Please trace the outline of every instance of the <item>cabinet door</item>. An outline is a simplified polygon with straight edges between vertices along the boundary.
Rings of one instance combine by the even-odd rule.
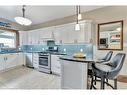
[[[18,56],[18,61],[17,65],[26,65],[26,59],[24,54],[23,53],[19,53]]]
[[[74,43],[78,43],[79,34],[82,32],[80,32],[81,30],[80,31],[76,31],[75,28],[75,24],[68,24],[67,28],[66,26],[66,31],[68,31],[67,36],[68,34],[68,39],[67,43],[74,44]],[[83,36],[82,34],[81,36]]]
[[[2,55],[0,55],[0,71],[1,71],[5,69],[5,65],[4,67],[5,63],[5,57]]]
[[[56,27],[55,29],[54,27],[54,32],[55,44],[59,44],[62,43],[61,34],[61,27]]]
[[[28,31],[28,45],[32,45],[33,41],[32,43],[33,37],[32,31]]]
[[[39,29],[38,32],[39,36],[38,37],[39,39],[38,40],[39,44],[46,44],[47,40],[53,40],[52,35],[53,28],[51,27],[47,28]]]
[[[52,73],[60,75],[61,73],[61,69],[59,57],[63,55],[51,55],[51,69]]]
[[[19,31],[19,34],[20,46],[25,45],[27,45],[28,41],[27,42],[28,36],[27,31]]]
[[[18,62],[18,54],[7,54],[6,56],[6,60],[5,67],[6,69],[9,68],[17,66]]]
[[[83,28],[84,33],[85,43],[90,43],[92,39],[92,24],[89,22],[85,22],[84,25],[84,30]]]
[[[67,25],[65,26],[60,26],[55,28],[54,35],[56,43],[60,44],[64,43],[68,43],[68,26]]]

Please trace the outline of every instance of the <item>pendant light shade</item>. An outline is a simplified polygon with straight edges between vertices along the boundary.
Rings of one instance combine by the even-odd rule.
[[[82,15],[80,14],[78,14],[78,20],[81,20],[82,19]]]
[[[80,25],[78,24],[75,25],[75,30],[78,30],[76,31],[80,30]]]
[[[25,10],[24,6],[25,8],[24,4],[22,9],[23,15],[23,17],[16,17],[14,18],[17,23],[25,26],[31,25],[32,21],[27,18],[25,18]]]
[[[22,25],[26,25],[25,26],[31,25],[32,21],[26,18],[22,17],[16,17],[14,18],[16,22]]]

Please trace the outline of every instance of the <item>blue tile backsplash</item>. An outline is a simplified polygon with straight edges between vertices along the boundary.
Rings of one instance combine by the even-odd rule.
[[[57,45],[58,47],[58,52],[62,53],[66,53],[68,55],[73,55],[75,53],[80,53],[81,51],[86,54],[87,54],[88,57],[93,57],[93,45],[91,44],[73,44],[75,45],[69,44],[65,44],[67,45]],[[23,45],[21,48],[22,51],[27,52],[41,51],[45,51],[46,50],[48,46],[46,45]]]

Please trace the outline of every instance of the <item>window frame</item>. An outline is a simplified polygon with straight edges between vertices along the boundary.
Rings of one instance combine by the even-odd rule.
[[[0,48],[3,50],[14,50],[18,48],[19,44],[19,34],[18,30],[11,29],[0,26],[0,30],[6,30],[7,31],[16,33],[16,48]]]

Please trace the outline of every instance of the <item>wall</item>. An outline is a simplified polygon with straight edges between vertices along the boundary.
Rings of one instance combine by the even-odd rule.
[[[127,31],[126,33],[127,29],[127,6],[107,6],[109,7],[105,7],[88,12],[84,13],[83,14],[83,20],[91,20],[95,21],[96,25],[95,33],[94,33],[95,35],[94,40],[95,38],[94,43],[94,56],[99,57],[104,56],[105,53],[107,53],[107,51],[101,50],[97,50],[97,44],[96,46],[97,41],[96,43],[97,39],[97,24],[100,23],[115,21],[120,20],[124,20],[124,25],[123,34],[124,40],[123,38],[124,47],[123,51],[114,51],[114,55],[115,54],[119,52],[123,52],[127,54]],[[28,27],[27,29],[29,29],[29,30],[38,28],[45,27],[53,26],[67,23],[73,22],[75,21],[75,17],[74,15],[72,16],[66,17],[64,18],[51,21],[41,24]],[[121,74],[127,75],[127,56],[124,64],[124,65],[122,69]]]

